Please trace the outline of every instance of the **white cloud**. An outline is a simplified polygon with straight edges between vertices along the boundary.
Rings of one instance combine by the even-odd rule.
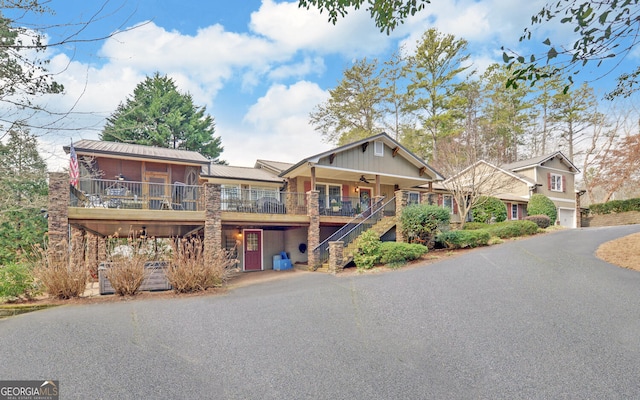
[[[306,81],[301,81],[289,86],[275,84],[260,98],[249,109],[243,120],[242,126],[223,123],[219,124],[223,144],[225,148],[222,158],[234,165],[252,166],[258,158],[289,162],[296,162],[305,157],[328,149],[332,146],[322,142],[320,135],[308,123],[309,113],[315,105],[326,99],[327,93],[314,83]]]
[[[294,52],[301,50],[306,52],[331,53],[339,53],[344,55],[360,57],[380,53],[388,49],[391,44],[391,38],[381,33],[365,10],[352,11],[344,18],[339,19],[334,26],[327,21],[327,14],[312,8],[308,10],[298,7],[298,1],[276,3],[272,0],[263,0],[261,8],[251,15],[250,29],[257,34],[265,36],[282,47]]]

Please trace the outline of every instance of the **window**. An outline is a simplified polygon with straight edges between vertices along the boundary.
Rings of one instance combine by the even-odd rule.
[[[237,208],[238,203],[240,200],[240,187],[237,185],[221,185],[221,210],[228,210],[232,209]]]
[[[518,205],[516,204],[512,204],[511,207],[511,219],[516,220],[518,219]]]
[[[251,200],[257,200],[264,197],[269,197],[279,199],[279,190],[275,188],[252,186],[250,192]]]
[[[562,192],[563,190],[563,179],[562,175],[556,174],[550,174],[550,190],[553,191]]]
[[[381,141],[375,141],[374,144],[374,155],[377,156],[384,156],[384,143]]]
[[[451,214],[452,212],[453,214],[453,199],[452,195],[443,195],[443,202],[442,204],[443,208],[449,209]]]
[[[342,188],[340,185],[324,184],[316,184],[316,189],[319,193],[319,204],[321,208],[325,208],[330,207],[332,203],[335,205],[340,204],[342,199]]]
[[[418,192],[409,192],[408,195],[408,205],[417,204],[421,203],[420,202],[420,193]]]

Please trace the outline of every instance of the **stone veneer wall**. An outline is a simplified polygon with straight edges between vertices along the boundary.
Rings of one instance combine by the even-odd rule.
[[[307,245],[308,251],[308,270],[315,270],[319,265],[318,252],[313,250],[320,245],[320,227],[319,204],[319,191],[312,190],[306,193],[308,206],[307,211],[310,222],[308,233]]]
[[[333,241],[329,243],[329,255],[330,253],[328,270],[332,273],[335,273],[343,269],[344,259],[344,241]]]
[[[285,200],[285,206],[288,213],[297,213],[298,206],[297,201],[298,203],[297,192],[297,178],[289,178],[287,186],[287,192]]]
[[[595,215],[582,218],[582,227],[592,227],[615,226],[634,224],[640,224],[640,212],[634,211],[629,211],[629,212]]]
[[[51,172],[49,176],[48,224],[49,249],[51,251],[61,243],[66,243],[69,238],[68,209],[70,198],[69,177],[69,173],[63,173]]]
[[[204,252],[205,262],[209,263],[213,263],[217,254],[222,250],[222,232],[221,209],[221,185],[209,183],[204,183],[205,207],[204,247]]]
[[[406,240],[403,235],[401,227],[400,216],[402,214],[402,210],[407,206],[408,202],[408,191],[404,190],[399,190],[395,192],[396,206],[396,242],[405,242]]]

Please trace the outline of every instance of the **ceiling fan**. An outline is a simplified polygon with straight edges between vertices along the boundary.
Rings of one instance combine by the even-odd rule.
[[[362,175],[359,180],[364,183],[369,184],[370,182],[366,179],[364,175]]]

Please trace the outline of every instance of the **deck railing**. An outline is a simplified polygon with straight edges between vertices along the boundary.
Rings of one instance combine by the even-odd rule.
[[[173,184],[165,184],[120,180],[90,179],[81,179],[76,187],[71,187],[70,207],[126,209],[177,210],[204,211],[204,192],[202,186],[184,184],[177,182]],[[266,189],[241,189],[233,187],[221,187],[221,210],[231,212],[307,215],[307,198],[305,193],[288,192]],[[362,205],[359,197],[344,197],[330,200],[321,196],[319,200],[319,216],[353,217],[357,215],[365,215],[367,211],[361,210],[367,207]],[[394,212],[386,209],[385,214]]]
[[[221,190],[221,207],[222,211],[234,212],[257,213],[287,214],[307,215],[306,196],[304,193],[282,192],[276,190],[260,189],[240,189],[233,187],[223,187]]]
[[[204,210],[203,191],[201,186],[187,185],[177,182],[173,184],[165,184],[117,180],[89,179],[81,179],[76,187],[71,187],[71,194],[70,205],[76,207],[99,208],[130,209],[173,210],[200,211]]]

